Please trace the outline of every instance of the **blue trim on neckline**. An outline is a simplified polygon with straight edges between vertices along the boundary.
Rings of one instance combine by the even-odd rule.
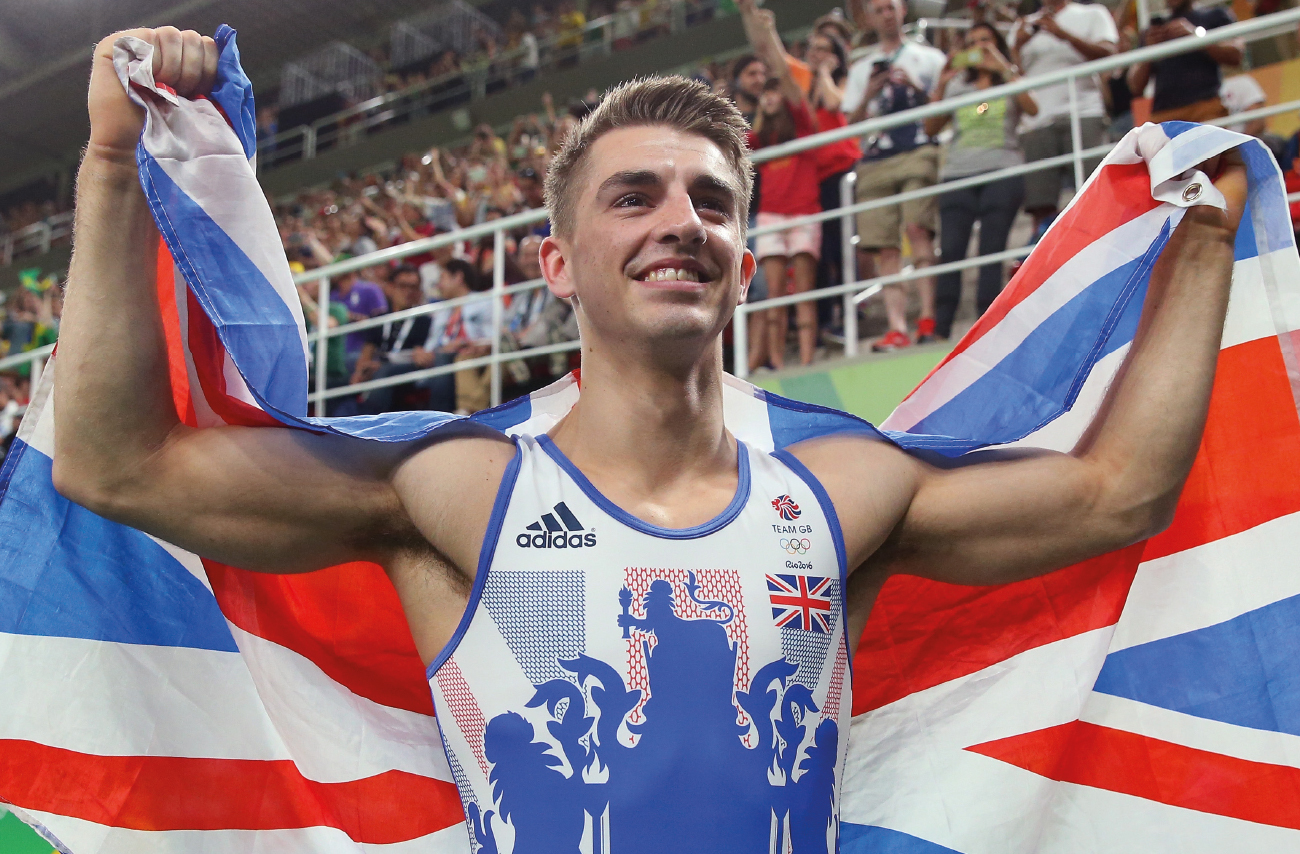
[[[817,499],[829,526],[839,566],[841,609],[841,617],[844,629],[843,635],[847,653],[849,651],[847,586],[848,578],[846,549],[841,526],[835,508],[823,486],[813,473],[800,460],[787,450],[774,450],[771,455],[786,465],[811,489]],[[852,683],[852,655],[848,655],[848,677],[851,686]]]
[[[689,528],[678,529],[661,527],[644,521],[623,510],[603,495],[563,453],[547,435],[543,434],[536,437],[538,444],[574,481],[583,492],[603,511],[614,519],[635,530],[653,536],[666,539],[693,539],[709,535],[723,528],[738,516],[748,500],[751,489],[751,476],[748,447],[737,438],[737,453],[738,485],[732,500],[724,510],[711,520]]]
[[[505,470],[497,492],[481,548],[475,577],[465,610],[452,637],[426,669],[426,680],[431,680],[437,671],[456,649],[472,621],[482,594],[499,539],[500,533],[522,462],[522,451],[520,440],[515,438],[515,453]]]

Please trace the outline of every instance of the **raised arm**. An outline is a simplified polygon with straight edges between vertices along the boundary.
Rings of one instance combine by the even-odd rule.
[[[864,562],[871,575],[906,573],[963,584],[1001,583],[1040,574],[1129,544],[1159,532],[1170,522],[1179,494],[1197,452],[1208,409],[1230,289],[1234,236],[1246,193],[1244,169],[1235,163],[1216,182],[1229,201],[1229,214],[1205,205],[1188,209],[1152,273],[1142,317],[1129,354],[1093,423],[1070,455],[1046,452],[969,462],[944,470],[925,465],[882,443],[839,438],[808,444],[796,452],[822,478],[844,521],[851,568]]]
[[[54,482],[61,493],[105,517],[136,527],[202,555],[251,569],[281,572],[303,571],[359,558],[385,562],[396,553],[427,546],[404,510],[391,477],[413,449],[317,435],[286,429],[226,427],[197,430],[179,423],[173,403],[154,273],[158,238],[135,170],[134,147],[143,123],[143,112],[127,99],[112,66],[113,37],[96,48],[89,95],[91,138],[78,176],[75,239],[56,374]],[[212,40],[165,28],[130,32],[155,44],[154,75],[185,97],[211,88],[217,56]]]

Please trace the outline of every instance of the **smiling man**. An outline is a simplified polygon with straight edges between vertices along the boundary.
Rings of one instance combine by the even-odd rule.
[[[144,121],[113,73],[111,37],[98,47],[90,87],[91,138],[79,175],[76,238],[58,368],[55,481],[62,493],[99,513],[226,564],[288,574],[364,559],[386,567],[427,669],[444,740],[473,832],[487,850],[555,852],[578,850],[747,852],[835,850],[849,708],[847,664],[882,582],[899,571],[962,584],[1000,583],[1040,574],[1144,538],[1166,525],[1202,432],[1227,303],[1234,235],[1245,192],[1244,170],[1228,166],[1218,181],[1230,209],[1190,208],[1152,274],[1141,326],[1101,413],[1073,453],[985,459],[941,471],[883,442],[853,434],[810,441],[776,454],[759,453],[730,435],[723,420],[722,334],[755,268],[744,237],[751,172],[739,112],[701,85],[672,77],[620,85],[567,137],[545,187],[555,232],[540,245],[542,271],[554,295],[571,301],[582,332],[581,398],[548,435],[512,440],[489,431],[396,446],[270,427],[191,429],[175,419],[153,275],[157,237],[136,173],[133,151]],[[210,90],[217,62],[212,40],[165,28],[130,33],[155,44],[154,75],[186,97]]]

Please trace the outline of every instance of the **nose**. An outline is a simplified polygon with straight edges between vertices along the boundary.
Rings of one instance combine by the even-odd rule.
[[[659,208],[654,237],[657,242],[695,247],[704,244],[706,237],[706,231],[689,193],[683,188],[674,188],[664,197]]]

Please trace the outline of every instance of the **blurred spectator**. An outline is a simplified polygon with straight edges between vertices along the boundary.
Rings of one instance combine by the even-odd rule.
[[[926,119],[926,133],[934,137],[952,120],[954,132],[947,148],[942,177],[946,182],[1023,164],[1016,129],[1022,115],[1032,116],[1039,110],[1032,94],[1025,92],[1011,98],[998,98],[958,109],[955,113]],[[1024,177],[1016,176],[978,186],[944,193],[940,198],[941,261],[947,263],[964,259],[975,223],[979,222],[979,255],[1005,251],[1011,226],[1025,197]],[[946,99],[997,86],[1020,78],[1006,56],[1007,44],[991,23],[975,24],[965,33],[963,49],[952,52],[934,93],[937,99]],[[948,340],[961,294],[961,271],[953,271],[936,277],[935,337]],[[977,313],[981,316],[1004,287],[1003,266],[1001,262],[980,267],[976,303]]]
[[[755,48],[766,49],[765,61],[774,75],[765,85],[750,135],[750,147],[755,149],[784,143],[816,132],[808,100],[791,75],[783,53],[773,49],[769,40],[758,38]],[[756,221],[760,228],[779,225],[797,217],[821,212],[818,191],[818,159],[816,151],[807,151],[762,163],[758,167],[764,189]],[[769,297],[811,291],[815,282],[817,261],[821,247],[821,223],[812,223],[758,236],[755,253],[766,274]],[[767,363],[778,370],[784,366],[788,314],[785,306],[767,310]],[[811,364],[816,344],[816,308],[811,301],[796,305],[796,321],[800,363]],[[746,16],[753,16],[758,27],[775,36],[772,12],[741,6]],[[793,267],[792,287],[787,289],[787,267]],[[751,361],[762,359],[763,353],[751,351]]]
[[[1105,6],[1064,0],[1046,0],[1041,10],[1018,19],[1011,32],[1012,58],[1027,78],[1072,67],[1116,53],[1119,37],[1113,17]],[[1069,85],[1064,82],[1034,90],[1039,109],[1036,115],[1025,115],[1020,122],[1020,143],[1026,160],[1032,162],[1072,152]],[[1025,209],[1034,217],[1034,240],[1038,239],[1056,215],[1062,186],[1070,167],[1055,168],[1027,174]],[[1104,142],[1107,122],[1104,101],[1096,74],[1075,80],[1082,146],[1087,149]],[[1101,158],[1086,159],[1085,172],[1090,172]]]
[[[431,343],[432,365],[441,366],[490,352],[493,329],[493,309],[491,300],[479,300],[437,312],[433,322]],[[481,369],[468,369],[454,374],[430,378],[426,383],[430,391],[429,408],[441,411],[461,411],[466,414],[485,407],[487,395],[483,394],[484,376]],[[470,263],[462,259],[451,259],[446,265],[438,286],[443,300],[453,300],[491,287],[491,281],[481,281]]]
[[[434,340],[432,316],[427,313],[418,316],[392,320],[364,331],[365,341],[351,379],[353,383],[390,378],[434,365]],[[398,312],[418,306],[423,302],[418,271],[413,266],[401,265],[391,273],[388,294],[392,310]],[[365,413],[378,413],[392,410],[400,386],[386,386],[362,394],[361,411]]]
[[[558,30],[556,40],[556,48],[560,58],[557,64],[561,67],[569,67],[577,64],[579,60],[579,52],[583,39],[586,22],[586,15],[577,8],[572,0],[561,0],[558,9]]]
[[[326,389],[347,385],[350,377],[346,342],[336,336],[329,339],[326,351]],[[307,331],[312,332],[320,328],[319,302],[307,284],[297,284],[297,290],[304,313]],[[328,302],[325,329],[332,329],[349,322],[349,311],[343,304],[332,298]],[[337,397],[327,400],[326,414],[330,416],[355,415],[355,398]],[[309,381],[314,390],[316,383],[315,360],[317,351],[314,345],[309,352],[313,363]],[[290,268],[295,273],[303,272],[303,264],[294,261]]]
[[[925,104],[947,60],[943,52],[901,37],[905,8],[900,0],[869,0],[868,13],[879,40],[851,67],[841,106],[852,122],[902,111]],[[869,140],[857,172],[856,198],[859,203],[933,185],[938,179],[938,148],[919,122],[891,128]],[[936,227],[936,204],[933,196],[864,212],[857,216],[859,247],[874,262],[877,275],[886,276],[900,272],[903,234],[910,245],[913,264],[920,269],[933,263],[933,237]],[[890,330],[872,346],[879,352],[909,345],[905,293],[900,284],[885,287],[884,298]],[[916,340],[923,342],[934,338],[934,282],[930,276],[916,280],[922,306]]]
[[[354,271],[336,276],[332,279],[333,290],[330,311],[335,303],[341,305],[345,313],[344,323],[355,322],[388,313],[388,300],[379,284],[361,278],[358,272]],[[364,345],[370,336],[367,330],[348,333],[345,337],[345,373],[350,374],[354,371]]]
[[[1267,106],[1267,99],[1265,93],[1253,76],[1248,73],[1241,73],[1225,79],[1220,89],[1220,97],[1229,116],[1235,115]],[[1285,153],[1287,139],[1267,131],[1268,118],[1260,117],[1244,123],[1229,125],[1229,129],[1258,138],[1267,146],[1281,168],[1285,171],[1287,164]]]
[[[794,59],[785,51],[772,12],[758,13],[755,0],[741,0],[739,7],[751,46],[768,67],[775,68],[784,63],[792,79],[804,93],[813,112],[814,128],[819,132],[844,127],[847,122],[841,107],[849,65],[848,48],[840,34],[848,30],[841,17],[825,16],[818,20],[807,42],[806,62]],[[854,168],[862,154],[856,139],[847,139],[818,148],[813,152],[816,157],[819,206],[823,211],[840,205],[840,183],[844,175]],[[821,237],[815,283],[818,288],[841,283],[841,224],[839,218],[820,222]],[[830,301],[817,301],[818,325],[824,329],[829,327],[834,304]]]
[[[1265,106],[1267,102],[1266,94],[1255,78],[1246,72],[1224,79],[1219,90],[1219,96],[1228,116],[1234,115]],[[1229,125],[1229,129],[1252,136],[1258,137],[1266,131],[1267,118],[1258,118],[1246,123]]]
[[[1153,63],[1136,63],[1129,71],[1129,87],[1134,94],[1145,92],[1149,80],[1154,83],[1151,122],[1176,120],[1200,122],[1228,115],[1219,95],[1222,80],[1220,65],[1239,66],[1244,54],[1244,44],[1239,38],[1207,46],[1202,50],[1171,56]],[[1194,9],[1191,0],[1171,0],[1168,16],[1156,18],[1140,40],[1142,45],[1152,45],[1179,38],[1198,34],[1236,21],[1230,10],[1219,7]]]

